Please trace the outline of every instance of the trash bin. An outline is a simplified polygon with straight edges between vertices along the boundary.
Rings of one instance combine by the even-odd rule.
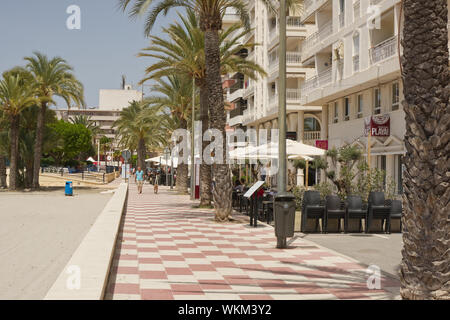
[[[296,206],[295,203],[295,197],[293,194],[285,192],[287,193],[281,193],[276,196],[274,202],[274,208],[275,230],[275,234],[277,238],[282,238],[293,237],[294,233],[295,215]]]
[[[72,181],[66,181],[65,190],[65,195],[68,196],[73,196],[73,186]]]

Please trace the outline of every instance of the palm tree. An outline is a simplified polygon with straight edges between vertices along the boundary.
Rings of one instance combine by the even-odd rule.
[[[448,15],[447,0],[432,0],[428,1],[412,0],[403,0],[404,15],[402,72],[404,87],[406,123],[405,145],[407,152],[405,156],[404,190],[403,243],[401,270],[401,294],[404,299],[450,299],[449,224],[450,190],[449,186],[450,180],[448,160],[449,148],[450,116],[449,84],[450,80],[448,42]]]
[[[77,115],[69,119],[70,122],[74,124],[80,124],[87,128],[87,129],[91,131],[92,135],[92,136],[96,136],[100,131],[100,127],[94,122],[96,121],[92,121],[90,116],[82,115]]]
[[[0,82],[0,107],[5,115],[9,118],[9,125],[10,129],[9,133],[10,143],[10,163],[9,186],[10,190],[16,190],[18,186],[17,183],[19,145],[20,113],[26,108],[30,107],[36,103],[35,94],[35,88],[25,81],[19,74],[5,73],[3,78]]]
[[[208,95],[206,83],[204,36],[199,26],[198,18],[192,10],[187,10],[187,16],[179,15],[182,24],[176,23],[162,30],[168,37],[149,36],[152,42],[150,47],[144,49],[138,56],[156,58],[157,62],[145,70],[148,76],[143,81],[160,78],[170,75],[182,73],[193,79],[200,90],[200,118],[202,122],[202,135],[209,127],[208,102]],[[231,72],[239,72],[246,75],[251,79],[255,79],[257,75],[266,76],[265,71],[257,64],[242,57],[239,53],[254,46],[254,44],[243,45],[239,44],[247,32],[242,29],[242,24],[237,23],[224,31],[220,32],[221,74],[225,75]],[[211,165],[204,163],[200,164],[201,193],[200,206],[211,206]],[[208,146],[208,141],[203,141],[202,152]]]
[[[160,134],[161,130],[160,123],[161,116],[159,108],[153,107],[146,101],[138,102],[133,100],[129,106],[121,111],[119,119],[114,124],[118,131],[119,143],[122,147],[132,150],[137,150],[138,158],[138,166],[145,169],[145,164],[146,152],[148,147],[158,145],[164,141]]]
[[[149,10],[145,25],[145,33],[149,34],[157,18],[161,13],[166,14],[171,8],[180,7],[184,7],[193,11],[199,16],[200,24],[200,28],[204,34],[205,67],[207,94],[208,103],[210,112],[210,127],[219,130],[223,137],[226,136],[225,128],[226,120],[221,74],[220,38],[219,34],[222,28],[222,20],[223,16],[228,9],[234,10],[239,15],[242,22],[246,29],[249,29],[249,16],[247,8],[246,1],[240,0],[162,0],[158,1],[148,0],[119,0],[119,4],[123,10],[127,9],[131,2],[135,3],[130,10],[130,17],[141,16]],[[214,203],[216,211],[216,221],[227,221],[232,211],[231,204],[231,197],[232,189],[231,178],[228,165],[225,163],[213,163],[215,183],[215,187],[213,191]],[[222,147],[223,151],[223,159],[226,159],[226,139],[224,138]],[[274,11],[272,0],[262,0]],[[287,0],[288,5],[296,5],[299,0]]]
[[[157,95],[152,97],[148,98],[149,102],[162,110],[168,108],[172,119],[171,124],[170,133],[177,129],[188,129],[188,125],[192,111],[192,95],[193,87],[191,79],[182,74],[183,75],[168,75],[167,80],[157,79],[157,83],[152,87],[152,91]],[[179,162],[177,170],[177,181],[176,185],[178,192],[185,194],[188,189],[187,179],[188,177],[188,164]]]
[[[40,165],[42,153],[43,135],[45,123],[45,114],[49,106],[55,103],[53,99],[56,96],[63,98],[70,110],[72,102],[79,107],[85,106],[84,99],[83,86],[75,77],[72,72],[73,70],[64,59],[57,57],[50,59],[46,56],[36,51],[33,56],[24,58],[28,62],[26,68],[33,76],[33,81],[37,89],[37,96],[40,101],[39,103],[40,111],[37,118],[36,139],[35,144],[33,174],[33,189],[39,188],[39,179]]]

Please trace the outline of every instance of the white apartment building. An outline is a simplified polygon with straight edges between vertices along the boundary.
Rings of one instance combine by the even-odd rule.
[[[278,18],[259,0],[248,0],[248,7],[251,18],[251,31],[244,37],[243,42],[258,44],[250,51],[241,54],[261,65],[267,73],[267,77],[259,77],[255,82],[239,73],[231,74],[224,79],[224,91],[226,95],[226,100],[232,105],[228,114],[228,125],[231,129],[240,127],[257,129],[267,129],[270,136],[270,129],[278,129],[278,90],[279,62],[278,58],[279,30]],[[314,74],[314,66],[305,65],[302,61],[301,50],[304,41],[313,30],[313,26],[301,23],[300,12],[289,12],[287,19],[287,129],[289,138],[314,145],[316,140],[322,139],[325,134],[322,130],[321,106],[305,105],[301,103],[301,86],[307,77]],[[231,12],[224,16],[224,27],[239,21],[239,17]]]
[[[359,145],[363,150],[367,150],[368,139],[364,134],[364,119],[378,114],[390,116],[390,137],[374,137],[370,138],[371,150],[371,165],[384,170],[396,183],[400,193],[402,181],[402,156],[406,152],[403,141],[405,132],[405,115],[402,107],[403,93],[399,60],[399,35],[400,0],[306,0],[301,22],[314,25],[315,31],[304,42],[302,53],[302,64],[315,68],[315,74],[303,83],[301,105],[322,106],[323,117],[322,128],[327,134],[323,138],[328,140],[329,148],[347,145]]]

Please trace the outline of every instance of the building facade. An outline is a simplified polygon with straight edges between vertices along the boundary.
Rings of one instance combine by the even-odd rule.
[[[254,61],[264,68],[267,73],[266,77],[258,76],[257,80],[250,79],[239,73],[231,74],[224,78],[224,88],[226,99],[231,105],[228,115],[228,124],[231,129],[241,128],[246,129],[267,129],[270,137],[270,129],[278,129],[278,88],[279,66],[278,54],[279,38],[279,25],[278,18],[266,6],[262,1],[258,0],[248,1],[248,8],[250,13],[252,30],[244,37],[243,42],[257,44],[254,48],[244,53],[247,59]],[[291,10],[287,19],[287,123],[288,137],[295,140],[314,145],[316,140],[322,139],[322,127],[321,106],[305,105],[301,103],[301,87],[307,77],[314,74],[314,68],[303,63],[301,57],[301,50],[304,41],[314,26],[301,23],[300,10]],[[225,15],[224,20],[225,27],[230,24],[239,21],[238,16],[230,12]]]
[[[403,140],[406,129],[405,116],[402,105],[403,95],[399,57],[402,52],[399,43],[402,25],[400,19],[401,9],[399,0],[306,0],[302,23],[313,25],[315,31],[305,40],[302,52],[302,63],[315,68],[315,74],[307,79],[302,86],[302,105],[321,105],[325,121],[322,123],[329,146],[338,148],[347,145],[359,145],[365,152],[366,160],[370,143],[371,166],[383,170],[396,183],[398,192],[402,193],[402,157],[406,152]],[[364,131],[365,121],[376,115],[383,115],[390,118],[390,135],[383,137],[366,137]]]
[[[120,116],[120,112],[133,101],[142,101],[143,95],[141,91],[133,90],[130,85],[126,85],[124,89],[120,90],[108,90],[102,89],[99,93],[99,104],[98,108],[56,110],[58,117],[67,121],[77,116],[88,116],[95,125],[99,127],[99,131],[98,138],[105,136],[114,140],[116,139],[116,131],[113,124]]]

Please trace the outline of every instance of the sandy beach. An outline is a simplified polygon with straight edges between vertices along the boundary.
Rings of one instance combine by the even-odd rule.
[[[74,190],[74,197],[65,197],[63,190],[27,193],[19,193],[0,192],[0,299],[42,299],[58,276],[112,195],[112,193],[102,193],[103,189],[82,190],[84,189]]]

